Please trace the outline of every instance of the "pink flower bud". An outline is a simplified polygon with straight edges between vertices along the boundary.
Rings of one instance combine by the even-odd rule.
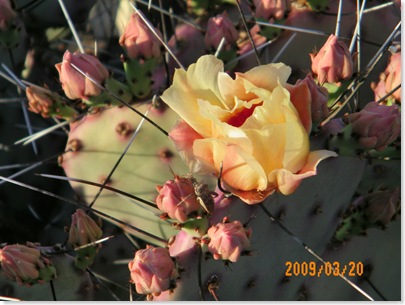
[[[318,81],[322,86],[325,82],[332,83],[351,78],[353,73],[353,62],[352,57],[346,45],[342,42],[338,41],[337,37],[332,34],[317,54],[310,54],[312,62],[311,70],[318,76]]]
[[[169,250],[165,248],[159,248],[148,245],[146,249],[138,250],[135,254],[134,258],[128,265],[130,272],[131,282],[135,284],[137,293],[142,294],[151,294],[158,295],[162,292],[171,289],[174,281],[178,276],[178,274],[175,263],[169,254]]]
[[[212,227],[208,230],[207,234],[210,239],[208,246],[209,251],[213,254],[214,259],[218,260],[220,259],[224,260],[228,260],[232,262],[237,262],[241,254],[245,250],[250,247],[250,243],[249,239],[251,234],[251,229],[245,229],[242,224],[238,221],[229,222],[219,223]]]
[[[170,218],[175,219],[182,223],[188,219],[188,215],[193,212],[199,210],[201,206],[197,199],[194,187],[190,179],[185,178],[176,176],[174,180],[170,180],[166,182],[164,186],[157,186],[157,190],[160,192],[156,199],[156,203],[159,209],[165,213],[167,213]]]
[[[91,217],[86,214],[84,210],[78,208],[72,216],[72,222],[69,231],[69,237],[68,242],[71,246],[76,247],[82,246],[94,242],[102,237],[102,231],[100,227]]]
[[[278,20],[282,19],[285,15],[287,11],[287,1],[285,0],[253,0],[253,3],[255,7],[255,16],[256,18],[260,18],[267,19],[274,18]]]
[[[392,190],[378,190],[367,195],[364,200],[365,202],[365,215],[368,221],[372,223],[376,223],[386,225],[390,222],[399,210],[399,200],[400,193],[399,188],[396,188]]]
[[[235,44],[239,36],[238,32],[226,13],[217,15],[216,17],[211,17],[208,21],[205,37],[205,43],[207,48],[212,48],[216,50],[218,48],[222,38],[225,38],[225,42],[224,47],[225,50],[230,50],[231,46]]]
[[[10,0],[0,0],[0,30],[5,30],[10,22],[10,21],[14,20],[14,19],[16,15],[11,6]]]
[[[33,86],[30,86],[26,88],[26,94],[28,101],[29,106],[28,110],[29,110],[35,113],[40,114],[45,118],[49,117],[50,108],[51,108],[54,102],[51,96]]]
[[[327,117],[328,113],[328,109],[327,104],[329,94],[326,88],[316,84],[312,76],[309,73],[304,79],[298,80],[294,86],[289,85],[287,88],[290,93],[291,101],[297,109],[301,119],[305,127],[311,129],[312,122],[318,122],[323,119]],[[310,112],[310,122],[301,114],[307,113],[305,112]],[[302,108],[306,108],[305,110]]]
[[[29,286],[38,283],[42,283],[56,277],[56,271],[51,262],[48,258],[44,257],[34,244],[28,242],[27,245],[8,245],[1,249],[0,250],[0,257],[1,267],[6,277],[16,282],[20,286],[24,285]]]
[[[94,80],[101,84],[109,75],[107,70],[96,57],[88,54],[80,53],[76,52],[72,54],[68,51],[66,51],[63,57],[63,62],[55,65],[55,66],[59,73],[60,81],[62,83],[62,87],[67,97],[71,99],[86,98],[90,96],[96,96],[101,93],[101,89],[88,78],[74,68],[71,64],[75,65],[79,69]]]
[[[102,236],[101,224],[97,224],[91,217],[86,214],[84,210],[78,208],[72,216],[72,221],[71,225],[69,229],[69,233],[68,244],[73,248],[77,248],[82,246],[86,246],[76,250],[75,266],[80,269],[83,270],[93,263],[94,258],[100,249],[101,247],[101,243],[93,245],[88,245],[100,239]]]
[[[369,102],[360,112],[352,113],[345,118],[346,122],[352,124],[352,133],[356,134],[360,137],[359,140],[360,145],[367,149],[375,149],[381,151],[388,145],[395,141],[400,133],[401,115],[398,106],[396,105],[389,106],[381,105],[375,102]]]
[[[144,22],[137,12],[132,14],[123,34],[122,35],[119,40],[119,44],[125,49],[127,54],[129,58],[134,59],[139,57],[148,59],[153,57],[157,58],[161,55],[160,46],[160,42],[156,36],[152,32]],[[159,36],[163,37],[158,29],[154,28],[154,29]]]

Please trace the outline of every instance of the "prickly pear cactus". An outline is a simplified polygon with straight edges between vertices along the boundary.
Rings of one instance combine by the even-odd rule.
[[[400,287],[401,95],[400,41],[401,23],[399,1],[283,0],[149,1],[40,1],[0,0],[0,161],[0,300],[67,301],[77,300],[250,301],[308,300],[313,301],[400,300]],[[7,251],[25,244],[38,247],[11,258]],[[51,270],[50,276],[43,277],[44,270]]]

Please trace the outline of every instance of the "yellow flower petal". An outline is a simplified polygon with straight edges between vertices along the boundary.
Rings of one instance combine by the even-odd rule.
[[[283,87],[291,73],[291,68],[281,63],[276,63],[278,64],[273,64],[261,65],[254,68],[244,73],[236,73],[241,77],[242,77],[249,81],[257,87],[271,91],[280,83]]]

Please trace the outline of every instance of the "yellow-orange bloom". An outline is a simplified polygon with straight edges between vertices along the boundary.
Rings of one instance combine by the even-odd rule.
[[[245,73],[236,73],[235,80],[224,72],[223,62],[211,55],[202,57],[186,71],[176,70],[172,86],[165,91],[162,96],[163,101],[179,114],[182,119],[170,133],[170,137],[193,172],[206,173],[218,175],[222,164],[222,182],[227,189],[250,205],[260,202],[277,189],[284,194],[291,194],[298,186],[302,179],[315,175],[317,163],[326,158],[336,156],[334,152],[325,150],[310,151],[308,134],[302,123],[299,113],[290,100],[290,94],[284,87],[291,72],[290,68],[281,63],[258,66]]]

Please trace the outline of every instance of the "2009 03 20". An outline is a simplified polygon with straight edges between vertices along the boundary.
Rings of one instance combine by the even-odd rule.
[[[295,262],[287,261],[285,264],[287,268],[285,272],[285,276],[289,277],[294,276],[315,276],[320,277],[323,273],[327,276],[343,276],[345,275],[353,277],[362,275],[364,270],[364,266],[362,262],[356,262],[358,263],[352,261],[347,264],[341,264],[338,262],[327,262],[321,265],[317,265],[317,263],[313,261],[309,262]]]

